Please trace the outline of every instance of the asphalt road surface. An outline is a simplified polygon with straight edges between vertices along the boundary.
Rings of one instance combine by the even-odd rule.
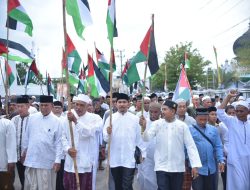
[[[107,171],[106,169],[104,170],[99,170],[97,174],[96,185],[96,190],[108,190],[107,181]],[[17,171],[16,170],[16,175],[15,182],[14,187],[15,185],[15,190],[21,190],[21,185],[19,180]],[[139,190],[136,178],[136,175],[134,181],[133,185],[134,189],[135,190]],[[218,190],[223,190],[223,187],[222,182],[220,176],[219,179],[219,185]]]

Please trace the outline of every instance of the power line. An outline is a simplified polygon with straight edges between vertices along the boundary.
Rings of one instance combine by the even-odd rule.
[[[218,17],[220,18],[226,15],[227,14],[233,9],[245,0],[241,0],[239,1],[235,4],[228,10],[225,12],[220,16]]]
[[[209,0],[206,4],[199,9],[200,10],[204,9],[206,6],[210,4],[213,0]]]
[[[210,15],[216,11],[226,3],[229,1],[227,0],[224,1],[217,7],[210,12]]]
[[[214,37],[215,38],[229,31],[239,25],[243,23],[249,19],[250,19],[250,17],[248,17],[244,19],[238,23],[229,28],[222,32],[212,37]]]

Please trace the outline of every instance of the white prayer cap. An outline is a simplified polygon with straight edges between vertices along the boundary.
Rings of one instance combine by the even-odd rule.
[[[76,100],[79,101],[86,102],[84,103],[89,103],[90,101],[90,100],[89,96],[88,96],[84,94],[80,94],[78,95]]]
[[[145,100],[150,100],[148,101],[152,100],[150,98],[145,96],[144,99]]]
[[[185,102],[187,101],[181,98],[177,99],[175,102],[178,104],[184,102],[182,103],[187,103]]]
[[[243,96],[239,96],[238,101],[243,100],[244,102],[245,98]]]
[[[195,99],[199,99],[199,95],[193,95],[192,98]]]
[[[78,96],[74,96],[72,100],[73,102],[78,100],[77,97]]]
[[[249,105],[247,101],[238,101],[237,103],[236,101],[236,106],[235,107],[239,106],[243,106],[247,108],[248,109],[249,109]]]
[[[202,101],[207,100],[207,99],[211,100],[212,99],[208,96],[204,96],[202,99]]]

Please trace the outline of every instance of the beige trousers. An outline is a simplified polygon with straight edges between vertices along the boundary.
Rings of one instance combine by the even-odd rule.
[[[26,167],[25,172],[25,180],[24,189],[27,190],[55,190],[56,188],[56,172],[52,169],[39,169]]]

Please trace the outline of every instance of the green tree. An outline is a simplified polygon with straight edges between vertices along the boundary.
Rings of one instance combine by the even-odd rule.
[[[180,72],[181,70],[181,64],[184,64],[184,56],[185,52],[187,52],[189,61],[190,61],[190,68],[186,69],[187,75],[188,78],[192,89],[197,89],[198,86],[204,86],[206,81],[205,71],[204,68],[210,64],[210,61],[204,61],[204,59],[200,54],[198,50],[192,48],[192,44],[190,41],[189,43],[185,42],[187,43],[182,43],[178,44],[174,47],[171,47],[169,51],[167,51],[164,59],[164,63],[162,64],[161,65],[159,70],[154,76],[152,79],[152,85],[154,89],[152,90],[163,90],[164,88],[165,72],[165,64],[166,64],[167,86],[169,90],[174,90],[178,81]]]

